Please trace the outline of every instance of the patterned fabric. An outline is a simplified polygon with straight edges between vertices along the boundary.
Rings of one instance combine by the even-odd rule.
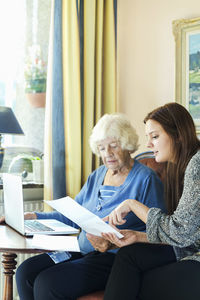
[[[101,210],[103,206],[106,202],[107,201],[112,198],[117,191],[119,187],[111,186],[107,186],[101,185],[99,189],[97,204],[97,210]]]
[[[117,187],[108,186],[104,186],[102,185],[99,190],[99,198],[103,200],[108,200],[108,198],[113,196],[117,189]]]
[[[173,246],[177,259],[177,260],[184,259],[190,259],[200,261],[200,215],[200,150],[191,159],[185,171],[183,192],[176,211],[171,216],[164,214],[159,208],[152,208],[149,210],[147,224],[147,236],[149,241],[153,243],[166,243]]]

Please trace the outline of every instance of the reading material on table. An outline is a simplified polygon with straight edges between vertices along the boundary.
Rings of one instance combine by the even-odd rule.
[[[45,200],[46,203],[56,210],[61,213],[68,218],[78,225],[84,230],[87,232],[97,236],[101,236],[101,233],[115,233],[118,238],[122,238],[123,236],[122,234],[113,228],[113,227],[106,223],[100,218],[85,208],[78,204],[78,203],[68,196],[67,197],[61,198],[57,200],[51,200],[49,201]]]
[[[63,251],[80,252],[80,250],[77,238],[76,236],[54,236],[39,234],[35,235],[34,235],[32,239],[27,239],[27,243],[30,243],[32,248],[38,249],[42,249],[52,251]]]

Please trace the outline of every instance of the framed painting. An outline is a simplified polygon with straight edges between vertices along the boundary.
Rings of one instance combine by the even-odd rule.
[[[176,47],[176,101],[180,103],[186,107],[190,113],[195,123],[197,133],[200,134],[200,18],[193,19],[182,19],[173,21],[173,31],[175,39]]]

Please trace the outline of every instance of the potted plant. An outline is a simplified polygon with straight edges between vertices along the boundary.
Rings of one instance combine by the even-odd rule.
[[[43,60],[41,56],[41,49],[39,45],[34,45],[30,47],[29,48],[29,54],[25,67],[25,73],[24,71],[25,79],[25,91],[27,99],[28,99],[32,106],[39,107],[44,107],[45,105],[46,93],[46,74],[47,76],[46,68],[46,64]]]
[[[44,177],[44,162],[42,158],[42,156],[35,156],[27,154],[23,153],[25,154],[20,154],[13,158],[10,164],[8,169],[8,173],[20,173],[25,180],[30,180],[31,177],[29,175],[31,172],[32,176],[32,180],[37,183],[43,183]]]

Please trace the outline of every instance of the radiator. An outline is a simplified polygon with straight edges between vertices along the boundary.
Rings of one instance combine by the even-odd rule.
[[[43,211],[43,202],[40,200],[33,201],[29,200],[30,201],[25,201],[24,206],[25,211]],[[0,300],[4,299],[3,298],[4,276],[3,273],[3,267],[1,261],[0,263]],[[16,267],[24,261],[24,260],[33,255],[29,254],[18,254],[17,261],[17,265]],[[19,300],[18,294],[17,292],[15,280],[15,276],[13,276],[13,300]],[[3,215],[3,203],[0,203],[0,216]],[[0,260],[2,259],[0,253]]]

